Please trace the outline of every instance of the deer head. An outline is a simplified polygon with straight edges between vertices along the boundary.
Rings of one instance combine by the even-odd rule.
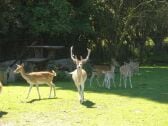
[[[76,65],[76,67],[77,69],[82,68],[83,64],[87,62],[89,58],[91,51],[91,50],[87,48],[88,53],[85,59],[82,58],[82,56],[80,56],[80,60],[76,58],[78,57],[76,56],[74,56],[73,51],[73,47],[72,45],[70,50],[71,58]]]
[[[23,70],[24,64],[19,65],[17,64],[16,63],[17,67],[14,71],[14,73],[19,73]]]

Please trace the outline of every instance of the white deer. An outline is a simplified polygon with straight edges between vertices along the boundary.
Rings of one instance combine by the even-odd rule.
[[[72,78],[77,88],[80,98],[80,103],[83,103],[84,101],[84,85],[87,78],[87,74],[85,70],[82,68],[83,64],[87,62],[89,58],[91,51],[90,49],[86,49],[88,50],[88,53],[85,59],[84,60],[81,56],[80,58],[82,59],[78,60],[76,56],[74,57],[72,50],[73,52],[73,45],[70,50],[71,58],[76,65],[76,69],[72,72],[69,74],[72,74]]]
[[[111,70],[109,71],[103,71],[103,72],[105,76],[104,77],[103,85],[102,86],[106,88],[110,89],[111,85],[111,79],[113,82],[113,86],[116,87],[115,82],[115,66],[113,65],[111,65]]]
[[[50,86],[50,90],[49,99],[51,96],[51,92],[53,87],[54,93],[54,98],[56,95],[55,90],[55,86],[53,82],[52,82],[55,75],[56,77],[56,74],[54,70],[52,70],[52,72],[45,71],[37,72],[25,73],[24,66],[24,64],[20,64],[22,65],[17,65],[17,68],[13,71],[16,73],[20,73],[21,75],[30,85],[27,97],[25,98],[28,98],[32,88],[35,85],[36,86],[39,98],[40,100],[41,98],[39,90],[39,85],[43,84],[47,84]]]
[[[0,94],[2,91],[3,86],[0,80]]]

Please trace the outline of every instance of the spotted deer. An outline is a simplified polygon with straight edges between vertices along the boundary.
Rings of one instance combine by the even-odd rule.
[[[119,87],[123,86],[122,85],[122,81],[121,83],[122,79],[124,82],[124,86],[126,89],[127,85],[127,77],[129,80],[130,86],[132,89],[132,80],[131,79],[134,73],[139,71],[139,64],[140,63],[131,61],[128,63],[123,63],[125,64],[121,66],[120,69],[120,82]]]
[[[98,85],[101,86],[100,81],[99,83],[99,78],[102,77],[100,76],[104,74],[105,76],[104,81],[108,82],[107,81],[109,80],[110,77],[111,79],[114,78],[115,74],[114,70],[117,65],[118,67],[118,62],[114,59],[112,57],[111,61],[111,65],[94,65],[93,68],[92,74],[90,78],[90,86],[92,86],[93,80],[94,79],[96,79]],[[111,77],[112,74],[113,77]],[[108,77],[108,80],[107,79]]]
[[[55,86],[53,82],[53,79],[55,75],[56,77],[56,73],[53,69],[52,72],[44,71],[36,72],[26,73],[24,69],[24,64],[20,64],[22,65],[17,65],[17,68],[13,71],[16,73],[20,73],[23,78],[27,81],[27,84],[28,82],[30,86],[29,89],[28,94],[26,98],[28,98],[32,88],[35,85],[36,86],[39,98],[40,100],[41,98],[39,90],[39,85],[44,84],[46,84],[50,87],[50,91],[49,98],[51,97],[51,92],[53,88],[54,92],[54,98],[56,95],[55,90]]]

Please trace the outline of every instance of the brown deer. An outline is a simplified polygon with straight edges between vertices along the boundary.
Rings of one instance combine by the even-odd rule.
[[[115,74],[114,71],[115,67],[119,66],[118,65],[118,62],[114,59],[112,57],[111,62],[111,64],[107,65],[94,65],[93,68],[92,74],[90,78],[90,85],[91,87],[94,78],[95,78],[99,86],[101,86],[98,78],[100,78],[102,74],[104,74],[110,71],[112,71],[113,76]]]
[[[78,60],[76,56],[74,58],[73,51],[73,45],[70,49],[71,58],[76,65],[76,69],[72,72],[69,74],[72,74],[72,78],[77,88],[80,98],[80,103],[83,103],[84,101],[84,88],[85,82],[87,78],[87,74],[85,70],[82,68],[83,64],[87,62],[89,58],[91,51],[90,49],[86,49],[88,50],[88,53],[85,59],[84,60],[81,56],[80,58],[82,59]]]
[[[56,94],[55,91],[55,86],[53,82],[52,82],[55,75],[56,77],[56,74],[54,70],[52,70],[52,72],[45,71],[37,72],[25,73],[24,66],[24,64],[20,64],[22,65],[17,65],[17,68],[13,71],[16,73],[20,73],[21,75],[30,85],[27,97],[25,98],[28,98],[32,88],[35,85],[36,86],[39,98],[40,100],[41,98],[39,91],[39,85],[44,84],[46,84],[50,86],[50,90],[49,99],[51,96],[51,92],[53,87],[54,93],[54,98]]]
[[[106,65],[94,65],[93,68],[92,74],[89,81],[90,81],[90,86],[92,86],[93,79],[95,78],[97,82],[97,83],[100,87],[101,85],[99,81],[99,77],[100,78],[102,74],[103,76],[103,71],[109,71],[110,70],[110,66]]]

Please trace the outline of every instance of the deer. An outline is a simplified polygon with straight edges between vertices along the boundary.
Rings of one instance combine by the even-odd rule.
[[[107,72],[110,73],[109,71],[113,71],[113,74],[115,74],[113,70],[113,68],[114,70],[117,65],[118,67],[118,62],[114,59],[112,58],[111,60],[112,64],[110,65],[94,65],[93,68],[92,74],[90,78],[90,88],[92,84],[94,77],[96,80],[98,85],[101,86],[98,77],[99,79],[101,75],[107,73]]]
[[[3,86],[1,80],[0,82],[0,94],[2,91]]]
[[[97,82],[97,83],[100,87],[101,85],[98,78],[100,78],[100,77],[103,73],[103,71],[107,71],[111,68],[107,65],[94,65],[93,68],[92,74],[89,81],[90,83],[90,88],[92,85],[93,79],[95,78]]]
[[[46,71],[34,72],[26,73],[24,69],[24,64],[19,65],[17,64],[16,63],[17,67],[14,71],[14,73],[20,73],[22,77],[26,80],[29,85],[30,85],[28,93],[26,98],[28,99],[29,97],[29,95],[33,86],[35,85],[36,86],[39,98],[40,100],[41,98],[39,90],[39,85],[43,84],[47,84],[50,88],[50,91],[49,98],[51,98],[51,92],[53,87],[54,93],[54,97],[56,96],[55,89],[55,84],[53,82],[53,78],[57,75],[55,71],[53,69],[52,72]]]
[[[91,50],[87,48],[88,53],[85,59],[82,58],[82,56],[80,56],[80,60],[76,58],[78,57],[76,56],[74,56],[73,53],[73,46],[71,46],[70,51],[71,58],[72,60],[76,65],[76,69],[69,74],[72,74],[72,78],[75,84],[75,85],[77,88],[79,94],[80,100],[81,105],[84,101],[84,92],[85,82],[87,78],[87,74],[85,70],[83,68],[83,64],[87,62],[88,61],[90,56]]]
[[[139,71],[139,62],[134,61],[130,60],[130,62],[129,62],[131,67],[132,67],[134,73],[138,73]]]
[[[130,61],[129,63],[123,63],[125,64],[121,66],[120,69],[120,82],[119,86],[120,88],[122,84],[121,83],[122,79],[124,82],[124,86],[126,89],[127,82],[127,78],[129,78],[130,87],[132,88],[132,84],[131,77],[132,77],[134,73],[139,71],[139,63]]]
[[[115,82],[115,66],[113,65],[111,65],[111,70],[109,71],[103,71],[104,75],[103,85],[102,86],[106,88],[110,89],[111,85],[111,79],[113,82],[113,86],[116,87]]]

